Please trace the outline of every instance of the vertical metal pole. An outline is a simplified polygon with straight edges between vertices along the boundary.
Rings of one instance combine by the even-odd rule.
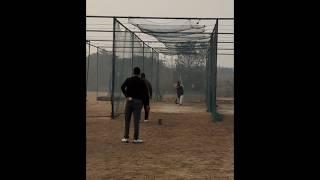
[[[209,67],[210,63],[209,62],[210,58],[210,54],[211,50],[210,51],[211,47],[211,42],[209,46],[210,48],[207,54],[207,62],[206,67],[207,65],[206,69],[207,67],[207,104],[208,112],[212,111],[210,109],[210,100],[209,102],[210,98],[209,100],[210,95],[209,90],[210,90],[209,85],[210,82],[209,81],[210,77],[209,79],[209,73],[210,67],[209,69],[210,65]]]
[[[213,71],[214,75],[213,73],[214,82],[213,86],[214,90],[213,98],[214,102],[214,112],[216,115],[216,104],[217,106],[216,100],[217,102],[216,98],[216,94],[217,88],[216,89],[217,83],[217,41],[218,35],[217,37],[218,31],[217,33],[218,29],[218,20],[217,18],[216,22],[214,38],[214,53],[213,60],[214,58],[213,65],[213,69],[214,67]]]
[[[134,54],[134,34],[132,33],[131,32],[132,36],[132,57],[131,61],[132,73],[130,74],[133,74],[133,70],[134,66],[133,68]]]
[[[158,57],[157,60],[158,58],[157,69],[157,79],[156,83],[157,97],[157,98],[155,99],[160,100],[160,96],[159,81],[159,70],[160,62],[159,55],[158,53]]]
[[[88,60],[87,65],[87,70],[86,85],[86,99],[87,97],[88,83],[88,79],[89,75],[88,77],[89,73],[89,69],[90,55],[90,47],[91,49],[90,40],[88,43],[89,47],[89,51],[88,49],[89,53],[88,54],[88,58],[87,62]]]
[[[209,74],[209,80],[208,78],[209,82],[209,112],[213,112],[213,86],[214,80],[212,74],[213,74],[212,70],[213,72],[213,62],[212,64],[213,58],[214,45],[213,42],[213,34],[211,34],[210,44],[209,61],[209,71],[208,76]]]
[[[144,73],[144,42],[143,44],[143,66],[142,64],[143,67],[142,68]]]
[[[209,94],[208,96],[209,92],[208,94],[209,90],[209,83],[208,78],[209,80],[208,75],[209,71],[208,73],[209,65],[209,59],[208,61],[210,49],[207,51],[206,58],[206,92],[205,90],[206,96],[206,100],[207,112],[209,112],[209,102],[208,104],[209,100]],[[209,48],[210,48],[210,44],[209,43]]]
[[[151,51],[151,56],[152,54],[151,58],[152,62],[151,75],[151,79],[150,79],[152,83],[153,81],[153,48]]]
[[[216,23],[215,29],[214,46],[214,62],[213,60],[214,66],[214,92],[213,96],[214,100],[214,117],[215,121],[219,121],[222,120],[220,116],[217,111],[217,61],[218,55],[217,57],[218,49],[218,25],[219,21],[217,18]]]
[[[97,74],[97,79],[96,77],[97,85],[97,96],[98,98],[98,94],[99,88],[98,90],[99,86],[98,83],[99,85],[99,80],[98,82],[99,78],[98,76],[99,68],[99,50],[97,46],[97,65],[96,63],[97,69],[96,68]]]
[[[154,77],[153,79],[153,49],[151,49],[151,56],[152,54],[151,58],[152,62],[151,71],[151,80],[150,78],[151,81],[152,86],[154,84],[153,81]],[[154,93],[153,92],[153,94],[154,94]],[[152,98],[152,97],[151,96],[151,98]],[[154,101],[154,100],[153,99],[153,101]]]
[[[114,88],[115,84],[115,27],[116,19],[114,16],[113,21],[113,41],[112,58],[112,89],[111,100],[112,110],[112,114],[111,115],[113,120],[115,118],[114,105],[114,96],[115,86]]]

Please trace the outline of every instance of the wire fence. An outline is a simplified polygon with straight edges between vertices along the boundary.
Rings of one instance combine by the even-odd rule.
[[[185,23],[183,26],[173,25],[167,27],[160,32],[153,32],[150,34],[163,40],[164,48],[154,48],[145,43],[149,41],[143,41],[135,32],[131,30],[116,18],[114,16],[111,30],[113,39],[101,41],[110,42],[104,47],[112,48],[107,51],[103,49],[104,45],[96,46],[87,41],[87,95],[94,96],[96,101],[106,101],[109,108],[105,112],[113,118],[124,113],[125,103],[125,98],[121,90],[121,86],[125,79],[133,75],[133,67],[139,67],[151,84],[153,89],[152,102],[161,101],[165,95],[171,95],[176,96],[175,86],[178,80],[181,82],[184,88],[185,96],[185,102],[192,102],[196,99],[205,103],[207,107],[207,111],[211,113],[213,120],[220,121],[222,118],[217,109],[217,95],[226,90],[217,85],[224,83],[218,77],[219,71],[217,65],[219,52],[218,51],[221,46],[218,42],[219,32],[218,24],[218,19],[216,19],[211,33],[202,34],[201,37],[196,33],[202,28],[200,25],[190,25],[191,29],[186,24],[187,20],[179,19]],[[160,54],[170,55],[174,51],[173,60],[174,64],[168,65],[166,61],[160,58]],[[190,32],[193,30],[195,34],[187,34],[179,32],[175,35],[174,28]],[[145,25],[143,30],[151,30],[147,28],[160,28],[166,25],[150,26]],[[228,48],[233,48],[231,43]],[[135,21],[131,19],[132,22],[140,22]],[[196,30],[191,28],[197,27]],[[170,50],[166,49],[170,46]],[[234,91],[230,91],[230,95]]]

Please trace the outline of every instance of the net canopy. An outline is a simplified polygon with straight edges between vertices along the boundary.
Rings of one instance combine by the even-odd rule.
[[[201,51],[197,51],[197,48],[201,48],[206,49],[209,47],[209,41],[211,37],[212,29],[208,29],[209,25],[203,25],[199,24],[199,21],[195,20],[173,20],[169,22],[162,22],[160,21],[154,22],[146,19],[128,18],[128,22],[138,28],[142,32],[154,37],[159,41],[163,43],[165,47],[159,49],[161,53],[168,54],[168,55],[181,54],[185,53],[186,51],[194,53],[202,53]]]

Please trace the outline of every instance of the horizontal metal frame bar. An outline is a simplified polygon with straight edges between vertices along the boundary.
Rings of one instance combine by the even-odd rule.
[[[174,33],[179,34],[211,34],[213,33],[205,32],[200,33],[184,32],[151,32],[150,33],[165,33],[176,34]],[[109,33],[114,32],[128,32],[126,31],[121,31],[105,30],[100,30],[90,29],[85,31],[90,32],[111,32]],[[132,33],[139,33],[148,34],[149,32],[145,32],[137,31],[129,31]],[[219,33],[218,31],[218,34],[235,34],[233,33]]]
[[[187,50],[200,49],[207,49],[210,47],[206,48],[174,48],[158,47],[152,47],[155,49],[159,50],[163,49],[170,50],[185,50],[183,49]],[[115,47],[117,48],[130,49],[134,48],[132,49],[143,49],[143,47]],[[218,48],[218,50],[235,50],[232,48]],[[105,48],[113,48],[110,46],[100,46],[98,47]]]
[[[204,54],[204,53],[199,53],[192,51],[179,51],[181,53],[193,53],[200,54]],[[132,52],[135,54],[152,54],[152,52]],[[114,51],[117,53],[130,53],[131,55],[132,51]],[[160,51],[157,53],[172,53],[170,52],[176,53],[177,51]],[[111,51],[106,51],[111,53],[113,52]],[[205,53],[205,55],[206,54],[208,53]]]
[[[170,44],[181,43],[192,43],[207,44],[211,42],[198,42],[194,41],[188,42],[183,41],[171,42],[166,42],[162,41],[164,42],[158,41],[144,41],[142,42],[153,43],[166,43]],[[113,40],[104,40],[96,39],[98,40],[90,39],[86,41],[95,41],[99,42],[97,41],[113,42]],[[136,41],[129,41],[121,40],[117,40],[117,42],[138,42]],[[233,43],[235,42],[227,41],[222,41],[220,42],[217,43]]]
[[[139,19],[137,18],[142,19],[140,18],[145,19],[184,19],[189,20],[193,19],[198,20],[218,20],[216,19],[221,20],[234,20],[234,18],[223,18],[225,17],[217,18],[209,18],[193,17],[149,17],[133,16],[98,16],[88,15],[85,17],[90,18],[134,18]]]
[[[235,55],[233,54],[221,53],[216,54],[219,55]]]
[[[136,54],[144,54],[142,53],[147,54],[152,54],[153,53],[152,52],[135,52],[135,51],[132,53]],[[114,51],[117,53],[131,53],[133,52],[131,51]],[[180,51],[178,52],[189,53],[194,53],[194,51]],[[162,50],[162,51],[157,52],[160,53],[164,53],[173,52],[171,51],[166,51]],[[104,49],[101,49],[109,53],[112,53],[111,49],[110,51],[108,51]],[[154,54],[158,54],[155,52],[153,52]],[[224,50],[222,49],[217,49],[220,50]],[[196,54],[201,54],[199,53],[198,53]]]
[[[88,43],[90,42],[86,42],[86,44],[89,44],[87,45],[92,46],[106,52],[109,52],[107,50],[100,48],[102,47],[96,46],[95,45]]]

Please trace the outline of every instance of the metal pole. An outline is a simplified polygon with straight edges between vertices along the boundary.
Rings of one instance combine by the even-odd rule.
[[[144,73],[144,42],[143,44],[143,62],[142,67]]]
[[[87,62],[88,60],[87,65],[87,70],[86,85],[86,99],[87,97],[88,83],[88,79],[89,75],[88,77],[89,73],[89,69],[90,55],[90,47],[91,49],[90,40],[88,43],[89,47],[89,51],[88,49],[89,53],[88,54],[88,58]]]
[[[159,68],[160,64],[159,55],[158,53],[158,57],[157,60],[158,58],[157,69],[157,76],[156,83],[157,97],[157,98],[155,99],[160,100],[160,96],[159,83]]]
[[[213,80],[213,52],[214,51],[213,34],[212,34],[211,38],[210,42],[211,40],[210,56],[209,63],[210,67],[209,65],[209,99],[210,111],[208,112],[213,112],[213,84],[214,83]]]
[[[214,87],[213,87],[214,89],[213,99],[214,101],[214,111],[215,115],[217,111],[216,108],[217,102],[216,98],[217,84],[217,45],[216,41],[217,43],[218,33],[218,20],[216,20],[216,23],[214,37],[214,55],[213,59],[214,59],[213,63],[214,63],[213,65],[214,69],[213,69],[214,74],[213,78],[214,76],[214,85],[213,83]]]
[[[115,86],[114,88],[115,84],[115,27],[116,19],[114,16],[113,21],[113,31],[114,29],[113,36],[113,46],[112,50],[113,48],[112,59],[112,91],[111,98],[112,112],[111,116],[113,120],[115,118],[114,105],[114,96]]]
[[[151,54],[152,65],[151,72],[151,82],[153,82],[153,51],[152,49]]]
[[[97,74],[97,79],[96,77],[97,85],[97,96],[98,98],[98,94],[99,88],[98,90],[99,85],[98,87],[99,81],[98,82],[99,78],[98,76],[99,68],[99,51],[97,47],[97,65],[96,63],[97,69],[96,68]]]
[[[209,109],[210,106],[209,105],[209,83],[208,79],[209,75],[208,76],[209,70],[208,72],[209,66],[208,67],[209,63],[209,54],[210,50],[208,50],[206,56],[206,93],[205,91],[206,95],[206,98],[207,112],[211,111]]]
[[[217,61],[218,55],[217,57],[218,50],[217,46],[218,38],[218,26],[219,22],[217,18],[216,25],[215,29],[216,27],[216,29],[214,41],[215,48],[214,51],[215,55],[214,53],[214,62],[213,60],[214,64],[214,92],[213,96],[214,100],[214,117],[215,121],[221,121],[222,119],[217,111]]]
[[[133,74],[133,70],[134,66],[133,68],[134,58],[134,35],[135,34],[131,33],[132,37],[132,57],[131,61],[132,73],[130,74]]]

